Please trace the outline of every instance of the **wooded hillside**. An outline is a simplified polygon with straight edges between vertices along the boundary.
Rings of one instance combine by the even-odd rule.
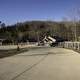
[[[27,40],[30,41],[38,41],[43,39],[45,37],[43,36],[48,36],[48,35],[52,36],[56,36],[66,39],[70,41],[74,41],[76,36],[76,40],[78,40],[79,42],[80,38],[80,22],[78,22],[74,24],[71,22],[58,22],[44,21],[31,21],[29,22],[18,23],[13,25],[8,26],[2,25],[0,29],[0,37],[2,37],[6,38],[10,40],[13,40],[15,43],[15,41],[26,42]]]

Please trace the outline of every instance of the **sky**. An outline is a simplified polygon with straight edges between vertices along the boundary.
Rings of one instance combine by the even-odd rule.
[[[36,20],[40,21],[38,20],[42,20],[43,22],[43,20],[58,21],[62,20],[63,16],[64,17],[69,13],[70,13],[72,8],[79,7],[80,3],[80,0],[0,0],[0,21],[1,21],[8,25],[9,24],[14,24],[18,22],[31,21]]]

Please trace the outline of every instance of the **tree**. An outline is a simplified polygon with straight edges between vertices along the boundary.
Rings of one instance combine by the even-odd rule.
[[[2,22],[0,20],[0,27],[1,29],[1,24]]]
[[[5,23],[2,23],[0,20],[0,28],[4,28],[5,27]]]
[[[71,25],[71,30],[74,37],[73,38],[74,41],[77,41],[78,39],[78,26],[77,26],[80,20],[80,8],[75,8],[71,10],[69,14],[66,18]]]

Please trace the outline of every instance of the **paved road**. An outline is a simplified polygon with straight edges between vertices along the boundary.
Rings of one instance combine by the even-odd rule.
[[[1,59],[0,60],[0,80],[80,80],[80,54],[71,50],[60,48],[42,48],[38,49],[34,49],[27,52],[25,52],[21,54],[16,55],[14,56]]]

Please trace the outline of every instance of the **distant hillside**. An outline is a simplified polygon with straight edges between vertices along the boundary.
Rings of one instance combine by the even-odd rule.
[[[75,36],[74,33],[75,35],[75,25],[70,22],[59,22],[45,21],[29,21],[27,22],[19,23],[5,27],[2,27],[0,30],[0,36],[3,36],[7,38],[8,39],[10,39],[14,41],[23,41],[24,42],[28,40],[31,41],[38,41],[43,39],[45,37],[43,36],[48,36],[48,35],[61,37],[68,40],[74,40]],[[75,23],[76,25],[76,32],[77,40],[80,36],[80,23]]]

